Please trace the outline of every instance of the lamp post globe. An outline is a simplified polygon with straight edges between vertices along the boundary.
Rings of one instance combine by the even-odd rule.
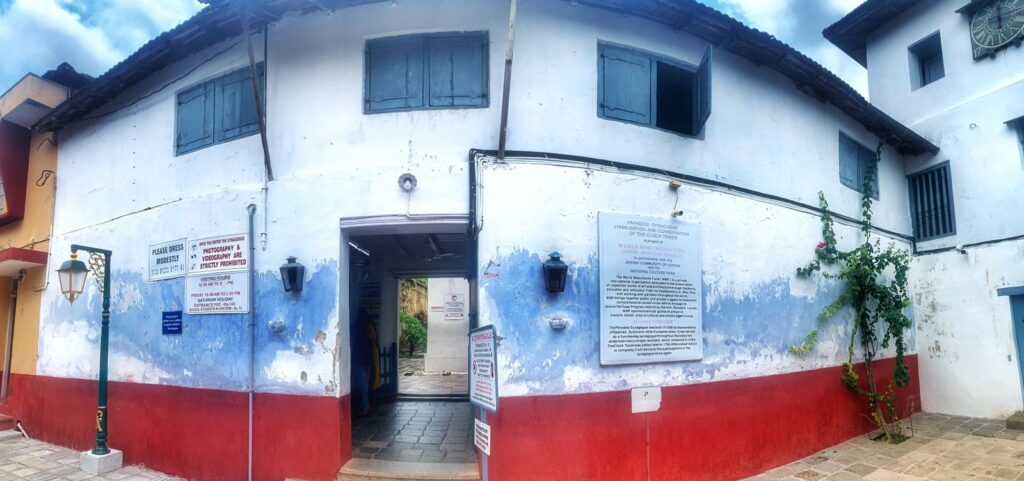
[[[84,262],[77,260],[77,253],[72,253],[71,258],[63,263],[57,271],[61,291],[72,304],[83,292],[89,270]]]

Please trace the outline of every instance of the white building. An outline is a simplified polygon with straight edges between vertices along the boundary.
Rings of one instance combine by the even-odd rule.
[[[907,157],[904,169],[908,179],[939,168],[947,177],[948,193],[938,192],[936,209],[953,222],[932,226],[920,223],[912,272],[913,301],[917,322],[923,408],[928,411],[1002,419],[1022,409],[1021,354],[1024,343],[1024,268],[1024,219],[1016,209],[1024,196],[1024,49],[1019,48],[1024,22],[1020,2],[910,1],[868,1],[824,32],[830,40],[868,68],[871,102],[942,148],[936,156]]]
[[[863,165],[882,141],[873,236],[912,251],[987,241],[998,221],[967,220],[969,190],[956,190],[957,237],[914,243],[916,208],[909,200],[907,175],[953,155],[937,116],[894,104],[911,94],[879,95],[880,110],[827,70],[774,38],[693,1],[536,0],[521,3],[513,23],[508,2],[497,0],[277,0],[258,2],[245,17],[232,2],[217,0],[182,25],[156,38],[47,116],[35,127],[59,132],[59,182],[52,254],[62,259],[72,242],[112,249],[111,442],[132,462],[197,479],[242,479],[251,453],[255,479],[331,479],[357,453],[352,423],[354,361],[350,325],[361,309],[378,321],[384,375],[380,396],[393,395],[399,277],[469,277],[469,326],[495,326],[500,409],[487,415],[494,447],[480,465],[493,480],[738,478],[787,462],[866,431],[862,401],[838,382],[848,340],[847,315],[837,316],[807,357],[790,355],[841,288],[832,281],[796,278],[795,270],[812,259],[821,234],[819,191],[830,201],[842,249],[861,243],[859,219]],[[618,365],[602,364],[599,214],[621,214],[700,234],[683,263],[693,270],[700,354],[683,361]],[[16,414],[38,438],[84,447],[89,442],[98,348],[95,322],[100,295],[93,289],[70,307],[56,291],[46,291],[41,316],[36,401]],[[948,366],[989,354],[983,341],[1011,349],[1008,321],[985,331],[934,325],[928,301],[951,277],[938,272],[945,264],[969,277],[1012,258],[1013,243],[914,259],[917,328],[907,347],[913,382],[899,393],[901,415],[921,408],[967,412],[936,386],[919,393],[917,345],[923,346],[921,382]],[[236,286],[247,282],[244,271],[203,280],[193,265],[188,276],[154,280],[150,264],[156,244],[246,233],[252,224],[254,282],[249,313],[195,314],[198,289],[227,275]],[[932,355],[932,340],[957,328],[975,335],[954,361]],[[569,266],[564,293],[547,292],[542,265],[555,250]],[[278,268],[291,255],[306,266],[302,292],[283,292]],[[985,323],[1006,307],[994,288],[1014,285],[1009,267],[989,280]],[[658,388],[661,403],[651,412],[632,413],[631,388]],[[181,335],[160,334],[161,313],[183,311]],[[950,157],[955,189],[966,189],[970,161]],[[1008,387],[987,415],[1007,414],[1021,404]],[[251,71],[263,82],[265,135],[256,114]],[[249,379],[249,320],[255,324],[254,379]],[[246,424],[249,385],[255,392],[253,426]],[[218,301],[248,307],[241,290]],[[965,303],[936,299],[946,309],[966,309]],[[888,82],[872,70],[872,91]],[[945,286],[959,296],[979,287]],[[972,383],[985,378],[965,369]]]

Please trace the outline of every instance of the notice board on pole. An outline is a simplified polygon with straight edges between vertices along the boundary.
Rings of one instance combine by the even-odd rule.
[[[497,412],[498,406],[498,393],[496,347],[496,336],[494,326],[488,325],[470,331],[469,357],[470,361],[470,403],[492,412]]]
[[[608,365],[700,360],[703,356],[702,325],[702,293],[699,227],[675,220],[599,213],[600,348],[600,364]]]

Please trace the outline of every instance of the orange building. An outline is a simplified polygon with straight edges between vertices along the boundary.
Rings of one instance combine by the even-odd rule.
[[[46,272],[49,262],[49,241],[52,231],[53,210],[56,186],[57,144],[53,133],[34,133],[31,125],[66,99],[72,91],[89,79],[65,63],[41,76],[29,73],[0,96],[0,332],[3,374],[0,384],[0,411],[8,412],[10,397],[18,397],[18,377],[36,373],[40,304],[43,290],[58,288],[48,285]]]

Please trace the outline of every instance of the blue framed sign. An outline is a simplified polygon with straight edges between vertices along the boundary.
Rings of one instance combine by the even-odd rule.
[[[162,334],[167,335],[171,334],[178,335],[182,334],[182,311],[164,311],[162,314]]]
[[[496,333],[493,325],[489,325],[470,330],[469,356],[470,364],[470,403],[493,413],[497,413],[499,396],[498,392],[496,346]]]

